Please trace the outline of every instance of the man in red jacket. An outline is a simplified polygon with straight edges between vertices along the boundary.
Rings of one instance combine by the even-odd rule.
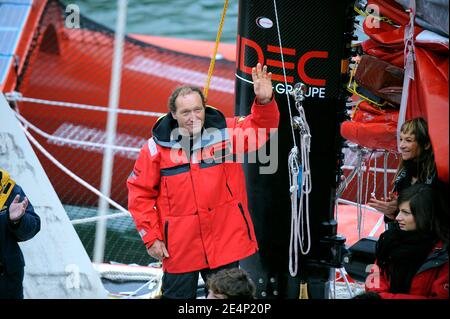
[[[244,152],[255,151],[267,141],[270,131],[278,128],[279,112],[272,91],[271,73],[259,64],[252,69],[255,97],[251,114],[245,117],[225,118],[221,112],[206,105],[202,91],[198,87],[183,86],[174,91],[169,100],[169,113],[157,121],[152,130],[153,137],[143,146],[127,183],[129,191],[128,206],[140,235],[150,255],[155,259],[162,260],[164,273],[162,285],[163,298],[195,298],[199,272],[205,281],[209,275],[225,268],[237,267],[239,260],[255,253],[258,248],[252,221],[248,209],[243,169],[236,157]]]

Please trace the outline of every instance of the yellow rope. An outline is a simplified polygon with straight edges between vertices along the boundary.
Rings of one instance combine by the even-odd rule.
[[[203,93],[204,93],[205,99],[207,99],[208,93],[209,88],[214,68],[216,57],[221,36],[225,17],[228,5],[228,0],[225,0],[225,2],[222,14],[218,32],[216,38],[215,46],[213,55],[210,63],[207,80]]]
[[[367,13],[362,11],[363,10],[360,10],[355,4],[354,9],[359,15],[360,15],[364,17],[368,16],[367,15]]]
[[[395,25],[395,24],[392,20],[387,17],[383,16],[378,16],[368,12],[368,8],[364,9],[367,11],[364,11],[360,10],[355,4],[354,9],[359,15],[360,15],[366,18],[368,16],[370,16],[377,20],[386,22],[391,25]]]

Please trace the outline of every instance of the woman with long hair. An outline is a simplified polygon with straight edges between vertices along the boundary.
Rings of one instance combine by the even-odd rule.
[[[426,298],[443,299],[449,299],[449,285],[448,242],[448,220],[436,197],[436,192],[429,185],[421,184],[415,184],[399,192],[398,205],[399,212],[396,217],[399,227],[386,230],[379,238],[376,248],[376,262],[366,280],[366,291],[378,293],[382,299],[422,299]]]
[[[400,134],[400,143],[399,147],[401,156],[396,175],[393,182],[394,184],[393,190],[390,194],[389,198],[379,200],[374,197],[369,200],[368,205],[376,209],[381,212],[386,216],[385,221],[388,222],[395,220],[395,216],[397,212],[397,202],[396,197],[400,191],[416,183],[429,184],[434,184],[437,180],[437,174],[433,151],[428,131],[427,122],[422,118],[415,118],[403,123]]]

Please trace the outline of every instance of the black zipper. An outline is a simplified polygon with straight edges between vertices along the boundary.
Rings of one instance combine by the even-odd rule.
[[[252,240],[250,229],[247,219],[245,215],[243,207],[241,203],[238,203],[238,206],[240,210],[246,224],[248,235],[250,240]]]
[[[226,186],[231,196],[233,197],[233,194],[228,184],[228,182],[226,182]]]
[[[168,231],[169,221],[167,220],[166,219],[164,227],[165,239],[165,243],[167,251],[169,252],[168,241]]]

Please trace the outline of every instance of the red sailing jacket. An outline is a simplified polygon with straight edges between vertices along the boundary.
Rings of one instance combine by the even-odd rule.
[[[203,136],[195,142],[192,148],[192,155],[187,154],[182,142],[173,139],[173,131],[178,125],[170,113],[158,120],[153,129],[153,136],[142,148],[133,170],[127,182],[129,192],[128,207],[138,231],[148,249],[156,239],[164,241],[170,257],[163,260],[163,270],[169,273],[182,273],[208,268],[215,268],[244,258],[256,252],[258,248],[252,221],[248,209],[244,175],[241,162],[231,161],[244,152],[256,150],[267,141],[270,131],[278,128],[279,114],[277,105],[274,99],[268,105],[253,104],[251,114],[246,117],[225,118],[222,113],[212,107],[206,107]]]
[[[389,281],[385,274],[379,276],[379,285],[374,281],[377,277],[374,272],[378,275],[380,273],[375,270],[379,268],[375,265],[372,269],[371,272],[366,281],[366,291],[372,291],[378,293],[384,299],[449,299],[449,271],[448,254],[446,249],[442,247],[442,243],[439,243],[428,257],[424,263],[413,278],[409,294],[395,294],[389,292],[390,288]]]

